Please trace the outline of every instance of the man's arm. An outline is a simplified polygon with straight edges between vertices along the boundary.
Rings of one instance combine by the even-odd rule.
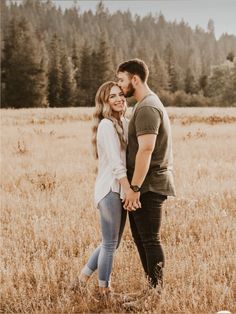
[[[157,134],[146,134],[138,136],[138,141],[139,147],[135,160],[135,167],[133,177],[131,183],[133,185],[141,186],[147,174],[150,165],[151,157],[153,151],[155,147],[156,138]],[[127,208],[131,208],[133,203],[140,204],[139,200],[140,194],[140,193],[135,192],[130,189],[127,193],[125,202],[124,207]]]
[[[145,134],[139,136],[138,139],[139,148],[136,156],[135,163],[135,168],[133,176],[131,183],[132,185],[136,185],[141,186],[147,174],[150,165],[151,157],[153,151],[155,147],[155,144],[157,135],[155,134]]]
[[[155,147],[156,138],[158,133],[161,122],[161,114],[156,108],[145,106],[138,110],[135,120],[135,124],[136,134],[139,146],[138,151],[136,155],[135,162],[135,167],[133,175],[131,182],[132,185],[137,185],[141,187],[149,169],[152,153]],[[125,206],[130,208],[135,207],[141,207],[136,205],[141,204],[139,203],[140,192],[135,192],[129,190],[126,195]]]

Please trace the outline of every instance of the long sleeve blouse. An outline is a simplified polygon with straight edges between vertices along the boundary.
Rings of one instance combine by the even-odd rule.
[[[121,149],[120,141],[116,130],[111,120],[104,118],[99,124],[97,132],[97,140],[98,162],[98,172],[95,183],[95,187],[94,196],[95,206],[97,207],[100,200],[106,196],[109,192],[111,190],[120,194],[121,199],[125,198],[124,197],[124,192],[119,182],[120,179],[126,176],[127,171],[126,166],[126,151]],[[128,135],[128,121],[125,117],[121,119],[123,125],[124,135],[127,141]]]

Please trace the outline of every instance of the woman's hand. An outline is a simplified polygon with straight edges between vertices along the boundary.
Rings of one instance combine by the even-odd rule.
[[[135,211],[136,209],[141,208],[141,204],[139,200],[140,196],[140,192],[134,192],[130,187],[126,192],[125,200],[124,201],[124,205],[123,207],[127,210],[131,211]]]

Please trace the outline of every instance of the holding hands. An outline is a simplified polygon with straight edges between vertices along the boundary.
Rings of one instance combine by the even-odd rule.
[[[123,206],[126,210],[130,211],[134,211],[141,207],[141,203],[139,199],[140,199],[140,192],[138,191],[133,191],[135,190],[135,186],[134,185],[134,190],[131,188],[128,189],[125,194],[126,195],[124,201],[123,200],[124,204]],[[137,188],[139,189],[138,186]]]

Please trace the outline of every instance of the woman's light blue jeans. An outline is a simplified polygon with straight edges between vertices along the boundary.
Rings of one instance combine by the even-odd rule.
[[[93,252],[84,268],[82,269],[82,273],[90,277],[94,271],[98,269],[98,279],[99,287],[110,287],[110,278],[112,267],[114,252],[118,248],[124,228],[125,224],[127,211],[123,209],[122,203],[119,194],[111,191],[99,202],[98,206],[100,213],[100,219],[102,235],[102,242]]]

